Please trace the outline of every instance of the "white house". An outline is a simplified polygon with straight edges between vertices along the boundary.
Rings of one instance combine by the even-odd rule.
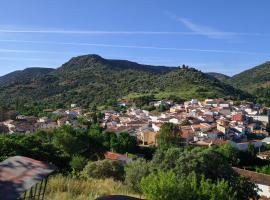
[[[153,122],[152,127],[155,132],[158,132],[160,129],[161,124],[159,123],[154,123]]]

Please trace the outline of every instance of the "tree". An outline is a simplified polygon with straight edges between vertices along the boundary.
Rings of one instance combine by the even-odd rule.
[[[164,172],[160,171],[148,176],[142,179],[141,183],[141,187],[144,195],[147,199],[152,200],[195,200],[199,199],[206,200],[210,199],[213,200],[221,200],[219,199],[228,200],[236,200],[235,194],[229,186],[228,182],[224,180],[220,180],[216,183],[214,183],[210,180],[203,177],[198,178],[193,174],[186,177],[177,178],[177,176],[171,171]]]
[[[137,147],[137,141],[136,137],[128,135],[130,134],[123,132],[119,134],[118,139],[118,145],[116,146],[115,147],[116,152],[121,153],[128,153],[126,152],[132,153],[136,153],[138,145]]]
[[[178,188],[177,187],[178,183],[177,179],[175,175],[172,171],[167,172],[163,172],[161,171],[156,174],[152,174],[144,178],[142,178],[141,183],[141,188],[144,195],[148,200],[178,200],[179,198]]]
[[[174,124],[170,123],[163,123],[161,127],[159,132],[157,136],[157,143],[159,147],[164,148],[162,147],[167,148],[171,146],[179,146],[180,142],[180,130],[178,126]]]
[[[103,144],[106,148],[107,150],[114,151],[118,153],[136,153],[138,149],[137,139],[133,136],[131,136],[127,133],[123,132],[118,134],[118,135],[112,132],[105,132],[103,135]]]
[[[69,126],[63,126],[63,127],[55,131],[55,136],[53,140],[53,141],[57,147],[58,146],[64,150],[69,156],[86,154],[87,150],[88,152],[89,142],[89,138],[85,132],[78,130],[76,130]]]
[[[148,162],[143,159],[138,159],[130,163],[125,166],[125,182],[129,188],[135,192],[141,193],[140,183],[143,177],[147,177],[145,176],[149,175],[150,171]]]
[[[29,157],[35,159],[41,160],[46,162],[55,164],[59,169],[60,170],[68,169],[69,165],[68,164],[70,160],[70,158],[66,155],[64,153],[61,148],[43,140],[37,135],[20,135],[15,134],[11,135],[6,135],[0,136],[0,160],[3,160],[11,156],[14,156],[19,155]]]
[[[87,163],[87,159],[84,157],[79,155],[75,155],[74,157],[73,155],[71,162],[70,160],[70,165],[73,171],[78,172],[82,170],[83,170],[83,169]]]
[[[108,178],[112,178],[116,180],[123,180],[124,174],[124,169],[123,165],[119,162],[118,161],[104,160],[97,160],[99,161],[91,162],[93,161],[88,162],[88,163],[83,170],[82,174],[84,177],[91,178],[103,179]]]
[[[240,157],[239,159],[240,154],[239,150],[233,147],[229,144],[224,144],[226,145],[221,145],[216,148],[215,151],[216,151],[224,156],[228,161],[231,165],[236,166],[240,163]]]
[[[178,177],[187,176],[191,173],[195,173],[198,177],[202,175],[209,179],[216,180],[220,178],[228,179],[233,174],[233,170],[225,158],[220,154],[210,149],[193,148],[192,150],[175,148],[171,148],[166,150],[159,150],[154,156],[152,162],[152,166],[158,170],[173,170]]]
[[[254,197],[257,193],[257,189],[254,184],[246,179],[242,179],[239,175],[235,173],[228,161],[222,154],[218,153],[215,149],[209,148],[208,149],[198,148],[189,149],[185,148],[171,148],[167,149],[159,149],[155,154],[150,164],[150,169],[152,172],[159,171],[173,171],[178,179],[189,176],[190,174],[194,174],[197,178],[204,177],[216,183],[223,179],[228,182],[229,186],[233,189],[233,191],[239,199],[243,199],[247,200]]]

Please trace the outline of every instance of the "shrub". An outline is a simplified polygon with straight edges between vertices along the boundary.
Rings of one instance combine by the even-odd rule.
[[[144,159],[139,159],[133,162],[132,162],[125,166],[125,182],[129,188],[135,192],[141,192],[140,183],[140,182],[142,178],[150,174],[148,164]]]
[[[203,177],[197,179],[195,174],[192,174],[186,177],[179,178],[171,171],[165,172],[159,171],[158,173],[154,173],[145,178],[141,179],[141,187],[145,197],[149,200],[184,200],[189,199],[193,200],[202,199],[221,200],[219,199],[228,200],[236,200],[236,195],[229,186],[228,182],[224,180],[220,180],[214,183],[210,180]]]
[[[117,161],[105,160],[98,160],[100,161],[90,162],[92,161],[88,162],[88,163],[83,170],[82,174],[84,177],[101,179],[110,178],[112,178],[116,180],[123,180],[124,174],[124,168],[122,164]]]
[[[149,200],[178,200],[178,192],[177,183],[178,185],[177,179],[174,173],[170,171],[171,172],[159,172],[156,174],[152,174],[147,177],[142,179],[141,182],[141,186],[144,196]]]
[[[73,156],[71,161],[70,164],[71,168],[76,172],[83,170],[83,169],[87,163],[87,159],[85,157],[78,155],[74,156]]]

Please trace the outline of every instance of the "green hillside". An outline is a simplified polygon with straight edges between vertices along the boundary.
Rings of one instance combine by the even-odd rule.
[[[27,68],[23,70],[20,70],[12,72],[4,76],[0,77],[0,85],[2,86],[6,85],[15,84],[22,82],[28,81],[34,78],[41,77],[53,71],[55,69],[49,68],[41,68],[35,67],[37,68]]]
[[[230,79],[230,76],[225,75],[221,73],[211,72],[210,72],[206,74],[210,75],[223,82],[228,81],[226,80]]]
[[[270,98],[269,100],[270,92],[270,62],[266,62],[262,64],[245,71],[238,74],[229,79],[225,81],[235,87],[250,93],[257,97],[257,101],[264,104],[268,106],[270,106]]]
[[[270,86],[270,62],[265,62],[267,63],[264,63],[255,67],[245,71],[232,77],[229,81],[231,84],[237,87],[250,92],[254,92],[257,88],[266,88]]]
[[[250,95],[221,82],[212,76],[203,73],[195,69],[186,67],[178,68],[173,68],[158,66],[143,65],[129,61],[105,59],[97,55],[87,55],[73,58],[59,68],[39,76],[35,76],[24,78],[22,77],[15,82],[12,81],[5,85],[0,87],[0,101],[6,105],[15,107],[14,106],[21,102],[36,102],[38,101],[47,102],[51,104],[62,103],[66,104],[77,103],[82,106],[98,104],[103,104],[111,100],[115,100],[132,94],[147,95],[152,94],[158,98],[167,98],[172,95],[183,98],[200,98],[223,97],[238,99],[251,98]]]

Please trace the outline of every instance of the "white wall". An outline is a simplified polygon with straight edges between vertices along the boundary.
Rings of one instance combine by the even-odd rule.
[[[261,184],[257,184],[260,190],[263,190],[258,192],[259,195],[264,196],[270,198],[270,186],[262,185]]]

